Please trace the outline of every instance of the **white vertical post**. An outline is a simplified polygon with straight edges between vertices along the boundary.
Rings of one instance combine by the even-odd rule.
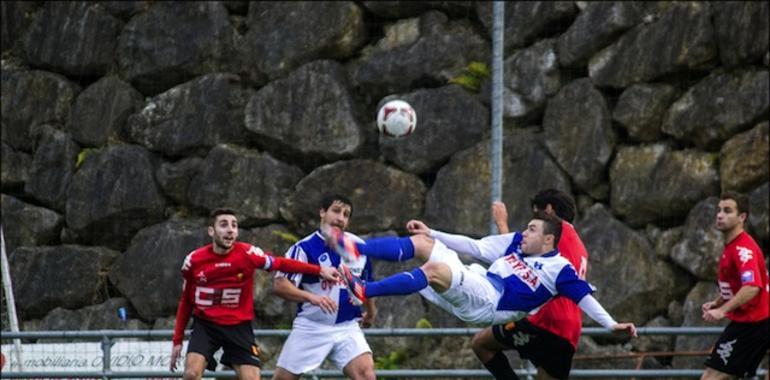
[[[491,202],[498,201],[502,199],[502,118],[503,71],[504,13],[504,1],[493,1],[493,8],[492,54],[492,83],[491,106],[491,145],[490,149],[491,179]],[[497,234],[497,228],[493,218],[490,222],[490,234]]]
[[[18,321],[15,306],[15,301],[9,269],[9,262],[7,258],[3,230],[2,225],[0,225],[0,270],[2,273],[2,280],[6,297],[9,317],[9,321],[11,332],[19,332]],[[23,371],[23,365],[21,352],[22,348],[20,339],[13,339],[18,367],[18,371]]]

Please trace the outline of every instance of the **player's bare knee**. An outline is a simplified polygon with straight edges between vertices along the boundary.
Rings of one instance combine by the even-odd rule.
[[[194,368],[187,368],[184,370],[183,379],[186,380],[197,380],[202,378],[202,371],[200,371]]]
[[[451,270],[445,263],[439,262],[427,262],[421,266],[421,269],[425,274],[428,284],[437,291],[446,291],[451,285]]]
[[[410,238],[414,247],[414,257],[423,262],[427,262],[430,257],[434,245],[434,241],[431,237],[421,234],[416,235],[412,235]]]

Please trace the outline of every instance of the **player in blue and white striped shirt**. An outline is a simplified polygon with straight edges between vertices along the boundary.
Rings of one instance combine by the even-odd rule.
[[[357,300],[351,299],[343,281],[331,282],[315,276],[290,273],[277,273],[273,286],[275,293],[286,300],[298,302],[297,314],[291,332],[284,345],[278,360],[274,380],[297,380],[302,374],[317,368],[327,357],[352,380],[375,380],[373,357],[359,324],[369,328],[377,311],[371,299],[362,304],[367,311],[362,314],[361,307],[353,304]],[[340,256],[328,247],[319,229],[293,245],[285,254],[289,258],[326,267],[338,267],[341,262]],[[320,211],[320,229],[334,227],[344,231],[347,227],[352,211],[352,202],[339,194],[323,196]],[[371,263],[365,256],[349,264],[352,272],[364,279],[373,280]],[[346,238],[359,243],[364,242],[352,233],[344,232]]]

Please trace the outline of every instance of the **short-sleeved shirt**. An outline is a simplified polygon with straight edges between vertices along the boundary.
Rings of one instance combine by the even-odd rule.
[[[350,301],[350,297],[345,283],[341,280],[335,283],[310,275],[278,272],[276,276],[283,276],[294,283],[299,288],[317,295],[329,297],[339,305],[336,313],[327,313],[317,306],[307,302],[298,304],[297,311],[297,317],[305,318],[315,322],[327,325],[333,325],[362,318],[361,307],[353,305]],[[325,267],[338,267],[341,261],[340,256],[327,247],[320,231],[316,231],[289,248],[285,256],[289,258]],[[354,274],[367,281],[374,281],[371,262],[366,256],[361,256],[357,262],[348,265]],[[346,231],[345,234],[357,242],[364,243],[362,239]]]
[[[749,301],[725,315],[728,319],[738,322],[758,322],[770,317],[770,298],[768,290],[768,273],[766,268],[763,254],[752,237],[744,231],[731,241],[726,244],[721,257],[719,265],[718,282],[722,299],[726,301],[734,297],[742,286],[756,286],[760,288],[760,293]]]

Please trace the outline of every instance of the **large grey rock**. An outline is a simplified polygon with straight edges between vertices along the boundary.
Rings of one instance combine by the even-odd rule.
[[[101,298],[101,291],[106,288],[107,282],[104,272],[119,253],[106,248],[69,245],[34,247],[20,247],[10,254],[9,261],[17,305],[23,319],[41,317],[57,307],[75,309],[91,305],[93,301]]]
[[[717,285],[713,280],[707,282],[698,282],[687,295],[683,308],[684,320],[681,326],[692,327],[706,326],[713,327],[715,324],[705,322],[702,318],[701,304],[713,300],[719,295],[719,289]],[[708,354],[719,336],[716,335],[684,335],[676,337],[675,346],[675,351],[680,352],[690,352],[697,351]],[[672,367],[682,369],[703,369],[704,356],[678,356],[673,358],[672,363]],[[727,324],[726,319],[716,324],[718,326],[723,326]]]
[[[24,188],[25,192],[43,204],[58,211],[64,211],[68,187],[75,169],[76,159],[81,149],[67,134],[49,126],[45,126],[41,131],[31,168],[29,181],[27,181]]]
[[[770,155],[770,125],[766,120],[748,131],[736,135],[723,144],[720,151],[720,165],[721,187],[723,192],[728,190],[745,191],[753,188],[757,185],[770,180],[770,167],[767,162]]]
[[[720,57],[723,65],[727,67],[734,67],[746,63],[758,62],[768,50],[768,36],[770,32],[769,23],[770,15],[768,2],[743,2],[719,1],[714,4],[714,27],[719,48]]]
[[[43,124],[64,124],[72,103],[81,88],[60,75],[43,71],[10,71],[2,70],[2,91],[3,97],[1,114],[2,118],[2,141],[16,149],[32,153],[33,144],[36,139],[36,128]]]
[[[749,225],[752,232],[759,240],[767,243],[770,239],[770,229],[769,225],[770,203],[769,195],[770,181],[763,184],[750,192],[749,191],[750,208]]]
[[[104,75],[112,67],[117,37],[123,23],[93,2],[72,2],[46,2],[27,32],[24,39],[24,49],[27,61],[34,66],[48,69],[73,76],[86,77],[94,77]]]
[[[23,188],[25,182],[29,179],[29,175],[32,164],[32,155],[17,150],[3,142],[0,151],[1,156],[0,161],[3,165],[0,165],[0,185],[3,191],[16,188]]]
[[[650,222],[660,222],[667,225],[671,225],[684,218],[692,206],[701,199],[719,193],[719,180],[716,155],[692,150],[673,151],[669,146],[662,144],[643,146],[631,146],[619,148],[609,170],[612,210],[632,226],[641,226]]]
[[[700,279],[716,280],[718,264],[724,244],[723,234],[714,227],[718,201],[718,197],[709,197],[700,202],[692,208],[683,227],[682,238],[671,250],[671,260],[695,276]]]
[[[119,0],[117,1],[101,1],[100,5],[105,11],[122,20],[128,20],[135,15],[148,9],[152,4],[152,2],[145,0]]]
[[[608,45],[623,32],[637,24],[642,20],[642,2],[635,2],[613,1],[611,2],[590,2],[587,6],[578,16],[566,32],[559,36],[558,43],[558,53],[560,65],[567,67],[585,65],[588,59],[600,49]]]
[[[267,222],[279,220],[279,204],[288,196],[303,174],[299,168],[279,161],[267,154],[232,145],[218,145],[209,152],[198,174],[193,178],[188,191],[188,199],[191,204],[210,211],[220,207],[231,207],[238,211],[242,218],[241,225],[249,225],[256,222]]]
[[[164,194],[179,204],[188,204],[187,195],[190,184],[195,175],[200,171],[203,163],[203,159],[196,157],[185,158],[175,162],[162,162],[157,169],[155,176]]]
[[[149,152],[142,147],[131,145],[115,145],[89,154],[72,178],[67,197],[66,210],[66,219],[68,227],[78,236],[78,240],[120,249],[126,247],[134,233],[143,227],[156,223],[163,217],[166,202],[160,194],[153,176],[154,170]]]
[[[504,28],[504,56],[508,56],[514,49],[529,45],[539,38],[553,35],[568,28],[578,11],[573,1],[527,1],[525,2],[509,2],[505,5]],[[476,2],[476,8],[479,19],[487,31],[488,35],[492,35],[492,18],[493,11],[492,2]]]
[[[584,78],[572,82],[561,89],[557,95],[548,101],[543,119],[543,127],[545,134],[545,145],[561,167],[569,174],[576,185],[594,197],[601,199],[606,197],[605,172],[615,144],[615,137],[611,124],[610,114],[604,97],[591,83],[590,79]]]
[[[367,32],[364,22],[364,13],[357,3],[350,1],[322,1],[320,2],[252,2],[249,7],[248,20],[249,31],[244,38],[248,54],[246,62],[253,62],[261,72],[267,73],[273,79],[289,72],[305,63],[323,58],[345,59],[351,57],[365,41]]]
[[[228,70],[225,62],[235,56],[234,41],[235,32],[228,19],[227,11],[221,2],[154,2],[147,11],[133,17],[125,26],[118,39],[117,60],[120,73],[143,94],[154,95],[199,75]]]
[[[266,226],[240,230],[239,240],[261,247],[264,251],[273,253],[276,256],[284,256],[288,249],[303,236],[298,236],[293,233],[285,226],[281,224],[270,224]],[[320,206],[316,208],[321,209]]]
[[[554,40],[543,40],[530,47],[518,51],[505,59],[503,76],[504,80],[503,97],[503,116],[508,117],[522,117],[531,113],[541,112],[545,104],[547,98],[556,94],[563,84],[564,80],[559,68]]]
[[[338,193],[348,197],[353,203],[354,213],[351,231],[359,233],[392,229],[404,230],[407,221],[419,215],[422,209],[426,190],[424,184],[415,176],[374,161],[357,159],[349,161],[342,161],[319,167],[304,178],[296,185],[295,191],[286,198],[281,206],[281,214],[285,220],[298,227],[297,230],[308,231],[317,228],[321,198],[326,193]]]
[[[638,141],[649,142],[655,141],[661,137],[661,124],[663,116],[675,99],[677,93],[675,87],[662,83],[657,84],[641,84],[633,85],[625,90],[621,95],[612,113],[612,118],[624,128],[630,137]]]
[[[666,311],[669,303],[681,296],[690,288],[689,279],[679,273],[670,264],[657,259],[653,247],[644,235],[632,230],[613,217],[604,205],[598,203],[586,210],[576,225],[591,257],[589,262],[590,282],[599,289],[594,295],[618,322],[628,320],[641,323]]]
[[[0,50],[4,52],[15,47],[16,42],[20,40],[33,18],[33,11],[35,4],[31,2],[21,1],[8,1],[0,3],[0,7],[2,18],[0,32]]]
[[[405,138],[394,138],[382,135],[379,136],[380,149],[384,158],[410,173],[421,174],[434,170],[446,162],[453,153],[478,143],[489,127],[489,111],[478,99],[458,86],[451,85],[435,89],[425,89],[397,96],[406,101],[414,108],[417,115],[417,127],[413,134]],[[381,100],[383,104],[392,97]]]
[[[238,77],[231,74],[209,74],[180,85],[151,98],[138,113],[131,115],[128,120],[128,128],[131,139],[139,144],[168,156],[178,156],[203,152],[220,143],[229,143],[242,142],[247,134],[243,124],[243,109],[251,92],[240,85]]]
[[[400,19],[418,16],[430,9],[438,10],[449,15],[460,16],[468,16],[475,13],[475,3],[466,1],[401,1],[397,0],[391,1],[361,1],[362,5],[370,12],[380,17],[395,19]]]
[[[133,88],[129,84],[114,76],[105,76],[85,89],[77,98],[70,113],[66,129],[77,142],[86,146],[103,146],[109,141],[119,139],[126,135],[125,124],[128,117],[142,106],[144,100],[141,94]]]
[[[49,312],[40,322],[38,330],[49,331],[63,330],[67,331],[112,329],[110,330],[145,330],[149,328],[148,324],[137,318],[135,310],[126,298],[118,297],[108,299],[102,303],[89,306],[74,310],[58,307]],[[128,320],[120,320],[117,310],[121,307],[126,309]]]
[[[477,236],[487,236],[490,218],[490,203],[489,194],[490,182],[489,141],[485,140],[466,150],[457,153],[438,172],[434,183],[427,195],[424,216],[426,223],[433,228]],[[569,178],[558,166],[548,154],[542,143],[543,136],[532,129],[517,129],[504,135],[503,148],[503,158],[502,199],[507,205],[511,230],[521,229],[529,219],[531,212],[530,200],[538,190],[549,188],[555,188],[570,193],[571,189]]]
[[[349,92],[345,72],[341,65],[333,61],[316,61],[303,66],[285,78],[274,81],[263,87],[249,99],[244,111],[246,128],[257,136],[263,146],[269,150],[278,149],[313,160],[328,160],[345,156],[349,156],[360,149],[363,143],[361,127],[354,115],[355,103]]]
[[[700,70],[712,65],[717,57],[717,48],[712,25],[709,4],[704,2],[675,3],[657,20],[649,24],[641,24],[622,35],[619,40],[596,54],[590,59],[588,67],[590,76],[596,85],[624,88],[631,84],[645,82],[666,75],[686,70]]]
[[[662,131],[682,140],[692,142],[703,149],[716,150],[719,144],[738,132],[747,129],[767,116],[770,109],[770,90],[767,85],[769,79],[767,70],[746,69],[727,72],[715,71],[692,87],[670,107],[662,125]]]
[[[630,343],[621,344],[606,344],[602,345],[597,342],[598,338],[590,337],[581,337],[577,347],[577,351],[584,355],[596,357],[607,357],[620,356],[626,354],[633,349]],[[584,369],[588,368],[597,369],[630,369],[639,367],[638,361],[634,359],[615,358],[612,360],[575,360],[573,364],[573,369]]]
[[[129,247],[115,262],[109,270],[109,280],[131,303],[135,307],[139,317],[148,321],[175,314],[181,292],[182,278],[180,271],[185,257],[195,249],[211,241],[207,234],[204,220],[172,220],[142,229],[134,236]]]
[[[51,210],[26,203],[16,198],[2,194],[0,196],[2,207],[2,224],[7,252],[13,252],[16,247],[29,246],[52,245],[58,242],[59,234],[63,226],[64,220],[63,216]]]
[[[669,352],[673,351],[676,336],[670,335],[643,335],[632,341],[632,347],[634,347],[634,351],[641,352]],[[651,328],[664,327],[675,327],[670,320],[662,316],[657,316],[641,327]]]
[[[469,22],[462,20],[450,20],[442,13],[435,11],[428,11],[417,20],[411,19],[403,20],[385,29],[385,36],[373,46],[368,46],[361,51],[361,57],[348,65],[352,84],[364,94],[375,101],[389,94],[406,92],[413,87],[436,87],[463,73],[468,64],[474,61],[487,62],[489,58],[489,42],[477,33]]]

